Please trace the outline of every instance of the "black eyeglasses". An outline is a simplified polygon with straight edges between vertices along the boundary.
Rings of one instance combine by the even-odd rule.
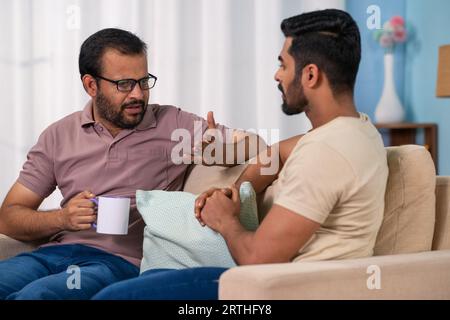
[[[145,77],[138,80],[133,79],[129,79],[113,80],[105,78],[101,76],[95,76],[95,78],[97,78],[116,84],[117,88],[118,91],[123,92],[128,92],[132,91],[138,82],[141,89],[142,90],[148,90],[154,87],[157,80],[157,77],[149,73],[148,76]]]

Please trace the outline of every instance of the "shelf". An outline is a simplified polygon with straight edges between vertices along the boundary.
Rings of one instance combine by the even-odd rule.
[[[376,128],[382,133],[387,132],[390,139],[390,146],[398,146],[408,144],[417,144],[416,140],[418,131],[420,130],[424,132],[424,146],[430,153],[435,164],[436,172],[438,172],[438,152],[437,131],[438,129],[437,124],[433,123],[379,123],[375,124]]]

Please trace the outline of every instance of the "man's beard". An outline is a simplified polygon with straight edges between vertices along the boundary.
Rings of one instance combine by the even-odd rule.
[[[95,99],[97,110],[101,118],[109,122],[115,126],[119,128],[126,129],[132,129],[136,127],[142,120],[144,116],[147,106],[143,100],[134,100],[120,106],[120,110],[118,111],[116,106],[113,105],[107,97],[100,92]],[[135,116],[134,115],[134,119],[127,119],[125,116],[125,108],[130,105],[141,105],[142,109],[140,113]]]
[[[302,87],[301,83],[299,89],[295,86],[296,80],[294,80],[288,87],[286,94],[284,92],[283,88],[280,83],[277,88],[283,93],[284,97],[282,106],[282,111],[287,115],[293,115],[298,114],[304,112],[306,107],[309,103],[304,93],[303,85]],[[292,102],[288,103],[288,97],[289,97]]]

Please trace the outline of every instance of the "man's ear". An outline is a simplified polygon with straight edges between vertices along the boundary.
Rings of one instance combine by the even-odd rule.
[[[320,71],[316,64],[309,64],[303,68],[303,73],[302,78],[303,82],[303,86],[310,88],[314,88],[315,87],[319,84],[320,80]]]
[[[88,74],[85,74],[82,78],[82,79],[83,86],[88,95],[92,97],[96,97],[98,92],[97,82],[95,78]]]

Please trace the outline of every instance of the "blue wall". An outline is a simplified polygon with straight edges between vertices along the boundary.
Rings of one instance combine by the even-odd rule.
[[[450,149],[448,145],[448,137],[450,137],[450,99],[435,98],[435,93],[437,73],[438,47],[444,44],[450,44],[450,1],[446,0],[372,0],[347,0],[346,4],[347,10],[354,18],[358,24],[361,32],[362,50],[362,59],[355,89],[355,98],[358,109],[374,119],[374,111],[379,99],[384,81],[383,62],[383,50],[373,39],[373,31],[367,28],[366,23],[368,16],[366,12],[369,5],[378,5],[381,10],[381,24],[396,14],[403,16],[413,34],[407,44],[396,48],[395,55],[395,68],[394,73],[397,91],[406,111],[406,121],[419,122],[436,122],[439,127],[438,141],[439,175],[450,175]]]
[[[369,30],[366,22],[370,15],[367,12],[367,8],[371,5],[376,5],[380,7],[381,19],[381,27],[386,20],[396,15],[405,16],[405,0],[347,0],[346,5],[346,11],[350,13],[358,24],[361,35],[362,57],[355,89],[355,100],[358,110],[368,114],[374,122],[374,112],[382,91],[384,80],[384,49],[380,47],[373,37],[374,30]],[[395,65],[394,74],[397,92],[401,101],[404,102],[404,71],[405,45],[399,45],[395,50]]]
[[[444,44],[450,44],[450,0],[408,0],[406,7],[406,17],[416,29],[416,37],[414,42],[408,43],[406,53],[405,82],[405,95],[408,111],[413,120],[419,122],[438,122],[439,137],[438,135],[439,175],[450,175],[450,150],[449,146],[450,130],[450,98],[436,98],[435,94],[436,88],[438,53],[438,47]]]

